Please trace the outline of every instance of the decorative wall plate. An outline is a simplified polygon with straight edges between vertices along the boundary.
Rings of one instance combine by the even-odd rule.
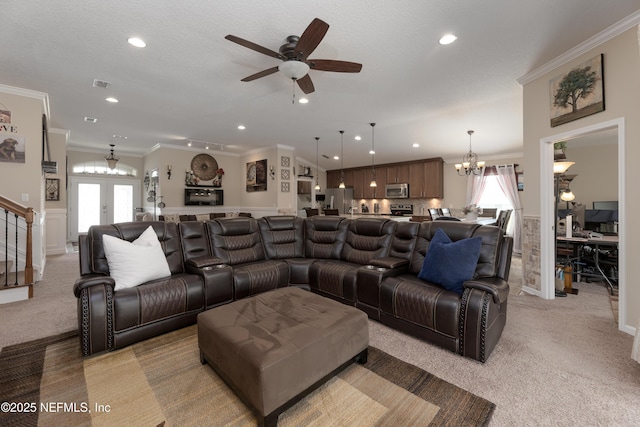
[[[191,162],[191,169],[196,177],[203,181],[212,180],[216,175],[216,171],[218,168],[217,162],[211,155],[202,153],[204,154],[199,154],[194,157]]]

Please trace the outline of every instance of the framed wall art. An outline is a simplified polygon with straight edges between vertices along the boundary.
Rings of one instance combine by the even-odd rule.
[[[0,134],[0,161],[4,162],[21,163],[25,163],[25,137],[18,135]]]
[[[52,178],[47,178],[45,185],[45,201],[60,201],[60,179]]]
[[[524,189],[524,172],[522,171],[520,172],[516,172],[516,176],[517,186],[518,191],[523,191]]]
[[[248,162],[246,165],[246,191],[250,192],[267,191],[267,178],[268,174],[267,161],[266,159],[253,162]]]
[[[569,71],[550,80],[549,84],[550,94],[550,126],[555,127],[605,110],[603,68],[603,55],[600,54],[582,63]]]

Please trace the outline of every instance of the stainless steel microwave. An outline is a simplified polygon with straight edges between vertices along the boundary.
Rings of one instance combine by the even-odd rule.
[[[409,196],[408,187],[408,183],[398,183],[396,184],[387,184],[385,187],[385,198],[408,198]]]

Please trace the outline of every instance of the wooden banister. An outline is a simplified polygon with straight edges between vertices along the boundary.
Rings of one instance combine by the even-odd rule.
[[[21,217],[25,220],[26,226],[26,240],[25,263],[24,278],[25,284],[34,284],[33,257],[33,244],[32,227],[34,219],[34,213],[32,207],[26,207],[0,195],[0,208],[4,209]],[[17,271],[17,259],[16,261],[16,273]]]

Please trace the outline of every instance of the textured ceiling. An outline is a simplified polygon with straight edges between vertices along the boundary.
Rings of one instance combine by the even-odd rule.
[[[480,156],[502,157],[522,153],[522,89],[516,80],[640,9],[639,0],[544,0],[432,1],[418,0],[374,2],[361,0],[341,1],[170,1],[88,0],[70,3],[64,0],[4,0],[5,21],[1,27],[0,83],[48,93],[51,107],[50,127],[70,130],[70,146],[107,151],[109,143],[116,143],[116,153],[147,153],[155,144],[184,145],[187,139],[225,145],[225,151],[240,153],[277,144],[294,147],[305,160],[316,161],[315,136],[320,137],[320,155],[340,155],[339,129],[345,130],[344,167],[370,163],[371,122],[375,122],[376,163],[440,156],[449,159],[458,159],[468,149],[467,129],[474,129],[473,148]],[[278,73],[247,83],[239,80],[281,62],[223,39],[229,33],[276,51],[288,35],[299,35],[316,16],[330,24],[329,31],[311,57],[363,63],[361,74],[350,74],[310,71],[316,89],[307,105],[292,104],[293,83]],[[448,31],[458,35],[457,43],[441,47],[436,41]],[[149,46],[136,50],[125,42],[133,34],[143,38]],[[320,167],[327,169],[339,168],[339,161],[320,157]],[[108,89],[91,87],[94,77],[112,83]],[[99,119],[94,125],[83,121],[85,115]],[[112,105],[103,100],[114,95],[120,102]],[[127,136],[127,141],[113,141],[113,134]],[[246,124],[247,130],[238,131],[237,124]],[[353,136],[362,134],[363,140],[357,143]],[[296,86],[295,97],[303,95]]]

